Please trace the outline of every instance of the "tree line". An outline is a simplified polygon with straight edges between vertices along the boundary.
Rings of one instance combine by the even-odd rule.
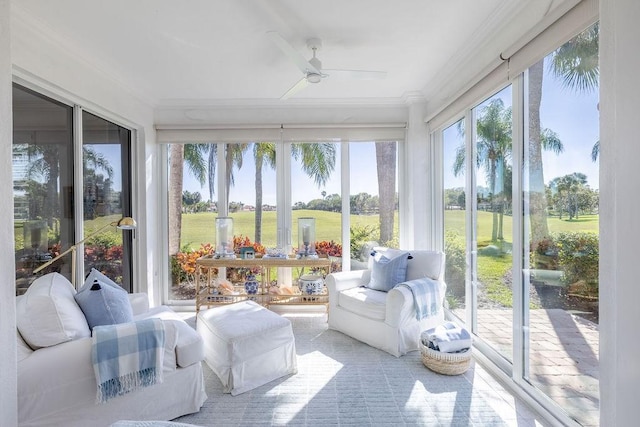
[[[587,177],[584,173],[575,172],[561,177],[553,178],[545,188],[545,192],[547,208],[547,214],[557,216],[561,219],[577,219],[579,215],[594,214],[598,212],[599,206],[599,190],[590,188],[587,182]],[[466,195],[463,187],[444,189],[445,210],[465,210]],[[477,200],[479,210],[491,210],[491,194],[483,191],[483,187],[479,187],[477,191],[478,195]],[[511,214],[511,210],[507,208],[504,213]]]
[[[323,190],[323,196],[306,202],[298,201],[292,207],[293,210],[318,210],[332,212],[342,212],[342,197],[338,194],[333,194],[327,195]],[[364,192],[350,196],[350,213],[356,215],[372,215],[379,214],[380,204],[380,200],[379,196]],[[193,213],[213,211],[217,210],[215,202],[207,201],[203,201],[201,193],[184,190],[182,197],[183,213]],[[229,203],[229,212],[236,212],[243,209],[245,205],[243,202],[235,202],[233,201]],[[394,210],[398,210],[398,193],[395,194]],[[262,210],[269,210],[268,206],[262,204]]]

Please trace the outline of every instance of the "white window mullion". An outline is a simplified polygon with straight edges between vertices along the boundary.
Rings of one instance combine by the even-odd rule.
[[[276,213],[277,219],[277,246],[285,250],[287,254],[292,253],[292,227],[296,225],[292,223],[291,182],[291,142],[284,142],[281,140],[276,146],[276,191],[277,209]],[[291,268],[278,268],[278,282],[287,286],[291,285]]]
[[[74,229],[75,242],[81,241],[84,237],[84,207],[82,202],[84,195],[83,155],[83,108],[76,104],[73,109],[73,124],[74,188],[73,198],[76,202],[74,203],[75,231]],[[71,271],[71,275],[75,278],[76,288],[82,285],[84,278],[84,244],[81,244],[77,247],[75,256],[76,260],[75,270]]]
[[[431,170],[432,184],[426,190],[431,192],[432,201],[430,210],[432,217],[431,225],[432,247],[438,250],[445,251],[444,240],[444,231],[445,227],[444,216],[444,199],[443,195],[444,185],[444,148],[443,133],[441,130],[430,134],[430,151],[431,161],[428,163],[433,165]],[[425,192],[423,191],[423,197]]]
[[[340,146],[341,148],[341,195],[342,193],[341,233],[343,245],[342,246],[342,271],[351,271],[351,266],[350,239],[350,229],[351,225],[350,220],[350,152],[349,150],[350,146],[349,142],[343,141]]]
[[[227,143],[219,143],[217,146],[217,189],[218,193],[217,204],[217,208],[218,216],[228,216],[228,199],[226,178],[227,174],[226,159],[226,152],[229,148]]]
[[[512,85],[512,210],[512,250],[513,332],[513,376],[516,381],[523,378],[525,366],[528,362],[528,353],[524,348],[528,342],[528,299],[529,293],[523,290],[523,275],[526,271],[523,267],[523,244],[526,234],[525,228],[528,221],[523,221],[523,161],[525,157],[524,151],[527,146],[526,130],[529,126],[524,126],[527,116],[524,112],[525,93],[522,76],[517,76]]]
[[[465,166],[467,173],[465,177],[466,181],[465,188],[465,220],[467,264],[466,273],[465,307],[467,307],[465,320],[473,332],[477,334],[477,232],[476,228],[477,220],[477,197],[475,160],[477,155],[475,140],[476,119],[471,109],[466,110],[464,121],[466,153]]]

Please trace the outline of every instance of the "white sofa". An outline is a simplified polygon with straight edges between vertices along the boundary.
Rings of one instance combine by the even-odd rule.
[[[206,398],[201,361],[204,357],[202,340],[197,332],[168,307],[163,306],[149,309],[147,294],[129,294],[135,321],[152,317],[165,319],[165,350],[163,360],[163,382],[109,400],[101,404],[96,403],[96,380],[91,360],[91,337],[71,338],[65,342],[33,350],[25,341],[18,330],[17,336],[18,350],[18,420],[20,426],[107,426],[119,420],[170,420],[182,415],[198,412]],[[22,296],[18,296],[18,316],[22,315],[20,307]]]
[[[439,310],[436,314],[417,321],[412,292],[407,287],[396,287],[387,292],[362,287],[369,282],[371,275],[371,262],[368,269],[328,274],[326,279],[329,295],[329,305],[328,324],[329,328],[343,333],[374,347],[398,357],[412,351],[419,349],[419,338],[422,331],[436,326],[444,321],[444,309],[443,305],[446,288],[444,280],[445,256],[443,252],[422,250],[410,250],[411,257],[407,262],[406,281],[427,277],[437,281],[439,288]],[[384,251],[384,248],[376,248],[377,251]]]

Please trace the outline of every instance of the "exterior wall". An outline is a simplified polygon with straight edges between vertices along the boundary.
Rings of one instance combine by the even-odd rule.
[[[637,72],[640,67],[640,58],[637,52],[637,42],[640,38],[640,30],[637,19],[640,15],[640,3],[636,0],[600,0],[600,114],[601,140],[600,157],[600,237],[600,368],[601,426],[628,426],[637,424],[638,410],[638,385],[640,378],[638,327],[640,323],[640,290],[637,253],[640,240],[640,224],[638,217],[640,202],[638,195],[638,160],[640,156],[640,141],[637,122],[640,88]]]
[[[407,134],[407,144],[405,156],[405,164],[399,167],[401,189],[405,193],[406,206],[402,206],[401,219],[404,240],[400,244],[404,248],[433,249],[433,243],[430,224],[432,219],[430,206],[431,192],[431,186],[430,179],[432,166],[429,162],[429,137],[427,125],[424,120],[425,112],[425,103],[421,100],[409,104],[409,116]]]
[[[4,250],[4,256],[0,257],[0,275],[2,275],[0,290],[0,420],[0,425],[9,427],[17,425],[17,395],[15,293],[15,263],[13,254],[13,190],[11,185],[2,185],[0,189],[0,199],[4,201],[0,206],[0,229]],[[12,182],[12,112],[11,57],[11,35],[10,18],[11,0],[0,0],[0,181],[5,183]]]

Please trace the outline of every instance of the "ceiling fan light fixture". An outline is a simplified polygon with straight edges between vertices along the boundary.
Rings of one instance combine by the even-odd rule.
[[[311,72],[309,73],[308,73],[306,78],[309,83],[318,83],[321,81],[322,77],[320,74]]]

